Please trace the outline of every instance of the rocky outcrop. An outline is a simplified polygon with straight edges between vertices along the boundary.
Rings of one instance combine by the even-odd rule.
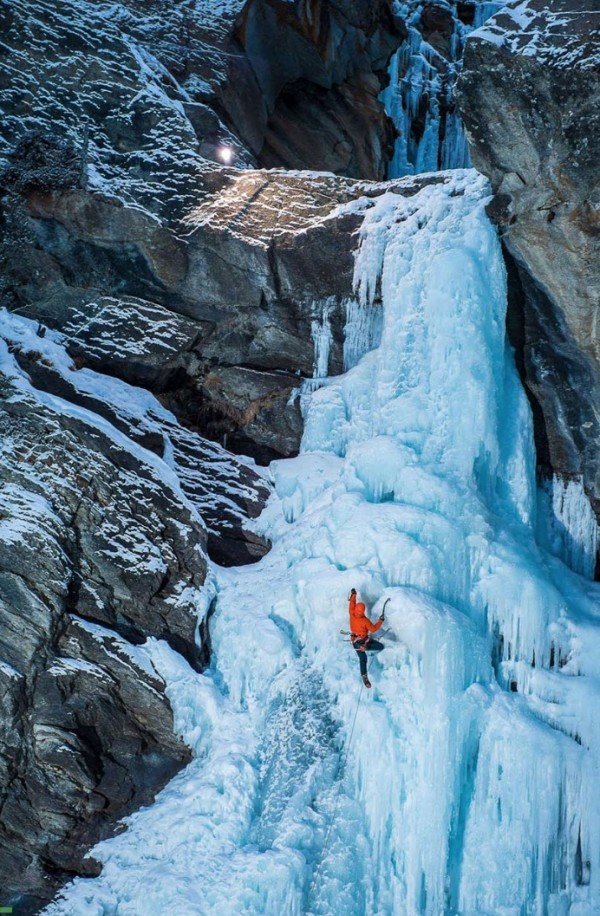
[[[356,217],[330,218],[338,205],[363,192],[360,183],[230,170],[213,177],[214,191],[200,200],[179,225],[158,225],[149,215],[85,190],[36,191],[27,198],[27,220],[33,239],[11,270],[18,275],[17,308],[67,335],[71,355],[81,364],[118,375],[128,381],[150,387],[191,427],[263,461],[297,451],[301,434],[301,421],[295,391],[314,370],[313,322],[325,301],[333,297],[332,320],[337,316],[337,332],[329,361],[334,372],[342,366],[342,305],[352,294],[353,234],[359,221]]]
[[[597,152],[600,144],[600,17],[582,0],[531,0],[510,4],[467,41],[459,96],[475,166],[490,177],[495,196],[489,212],[500,226],[512,267],[511,332],[520,353],[522,371],[537,417],[538,450],[545,468],[567,477],[582,477],[586,489],[600,515],[600,459],[597,444],[600,431],[600,338],[597,325],[600,306],[600,169]]]
[[[380,179],[385,178],[387,165],[393,154],[395,135],[394,127],[380,103],[381,80],[373,73],[358,73],[340,86],[327,89],[304,80],[297,81],[282,90],[267,125],[264,142],[259,159],[261,165],[268,167],[278,166],[282,163],[298,164],[307,169],[326,169],[338,174],[360,177],[373,175]]]
[[[93,182],[120,174],[126,180],[120,192],[130,191],[161,206],[151,188],[160,170],[172,168],[171,192],[185,196],[185,179],[201,159],[218,162],[222,144],[231,145],[245,165],[258,165],[268,132],[272,143],[279,134],[271,120],[282,99],[285,108],[292,95],[303,96],[298,127],[308,115],[315,123],[330,117],[333,134],[312,141],[311,158],[319,169],[330,169],[339,153],[331,149],[329,139],[350,149],[346,160],[355,164],[355,177],[374,179],[384,176],[386,161],[382,153],[390,135],[382,105],[374,105],[374,89],[385,85],[388,59],[407,33],[402,20],[394,14],[391,0],[317,1],[291,5],[283,0],[234,0],[230,3],[193,5],[154,0],[141,6],[134,0],[113,4],[103,2],[85,7],[73,0],[51,4],[41,0],[11,0],[3,5],[4,52],[19,67],[5,66],[5,120],[2,143],[12,148],[23,132],[52,124],[59,136],[69,137],[90,162],[97,162],[98,176],[87,176]],[[296,115],[288,110],[285,128],[295,130]],[[302,167],[303,160],[279,160],[278,165]],[[349,95],[357,108],[353,115],[347,111]]]
[[[403,22],[392,14],[392,5],[384,0],[330,3],[320,0],[292,5],[281,0],[250,0],[244,7],[236,31],[236,38],[244,49],[259,88],[259,111],[264,129],[254,132],[263,138],[260,149],[255,139],[246,135],[249,145],[255,147],[259,165],[325,170],[360,178],[383,179],[393,147],[394,131],[377,97],[387,80],[386,69],[389,57],[406,34]]]
[[[70,875],[93,873],[99,866],[84,856],[85,849],[112,829],[115,819],[147,801],[189,757],[189,751],[173,733],[173,717],[162,680],[138,645],[150,636],[166,640],[198,668],[203,660],[197,636],[201,590],[206,574],[204,526],[160,461],[98,416],[33,387],[15,359],[18,347],[2,341],[0,427],[2,433],[0,552],[0,673],[3,714],[0,732],[0,883],[5,904],[19,898],[18,913],[33,910]]]
[[[14,0],[6,8],[4,152],[8,163],[1,182],[4,190],[3,301],[69,336],[69,352],[82,364],[152,388],[191,427],[263,462],[296,451],[302,431],[295,389],[314,372],[313,321],[322,301],[336,294],[331,320],[338,330],[331,354],[331,367],[341,366],[341,307],[351,293],[348,237],[327,242],[318,218],[360,190],[324,178],[303,184],[278,178],[215,165],[224,149],[238,167],[261,163],[342,171],[365,177],[383,177],[392,134],[379,97],[388,58],[406,33],[387,0],[346,4],[317,1],[296,7],[276,0],[255,0],[193,10],[175,3],[148,6],[141,17],[135,4],[100,4],[88,9],[69,0],[53,5]],[[221,220],[253,223],[256,238],[244,237]],[[342,259],[342,278],[332,282],[324,265]],[[234,194],[245,207],[229,214]],[[267,208],[273,204],[282,209],[277,216]]]
[[[253,469],[250,463],[235,459],[228,451],[179,424],[174,416],[147,392],[90,370],[78,369],[78,361],[69,359],[62,345],[45,336],[40,339],[31,323],[5,316],[0,322],[0,335],[7,341],[16,360],[36,388],[58,396],[70,405],[77,405],[108,421],[115,430],[125,434],[130,448],[138,444],[168,462],[185,496],[201,516],[207,530],[207,549],[215,560],[225,565],[240,564],[261,558],[269,545],[254,534],[247,523],[260,513],[270,493],[270,486]]]

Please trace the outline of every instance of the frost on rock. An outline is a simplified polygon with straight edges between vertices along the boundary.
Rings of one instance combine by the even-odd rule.
[[[244,555],[259,556],[264,553],[265,544],[247,529],[247,519],[258,514],[269,493],[268,483],[257,474],[251,461],[235,457],[225,449],[181,425],[150,391],[87,368],[78,369],[66,350],[66,340],[63,335],[48,329],[43,339],[37,335],[37,322],[2,310],[0,314],[0,334],[14,351],[19,361],[41,386],[59,392],[66,400],[85,407],[106,418],[127,437],[127,447],[148,452],[161,469],[161,476],[171,482],[200,515],[208,530],[208,544],[210,555],[230,565],[229,553],[242,562]],[[110,300],[103,307],[109,309],[105,339],[99,333],[93,342],[100,349],[113,331],[117,313],[116,300]],[[176,337],[172,327],[164,321],[164,335],[172,344]],[[128,321],[130,314],[126,307],[120,314],[120,322]],[[95,326],[97,314],[87,321],[88,328]],[[154,312],[154,327],[159,326],[158,312]],[[140,349],[148,353],[148,348],[140,343]]]
[[[169,4],[159,11],[151,9],[138,10],[135,4],[62,0],[58,2],[13,0],[3,25],[3,74],[6,110],[0,137],[0,162],[23,135],[53,132],[67,139],[81,159],[81,182],[86,189],[154,213],[164,210],[165,199],[169,209],[180,212],[184,200],[194,200],[201,172],[207,165],[204,155],[214,159],[214,143],[199,143],[194,124],[204,124],[199,133],[234,141],[231,133],[207,105],[228,77],[227,33],[242,7],[241,0],[219,3],[197,3],[182,10],[178,4]],[[183,47],[186,54],[186,73],[179,82],[171,71],[181,74]],[[246,164],[249,157],[242,155],[240,164]]]
[[[478,38],[499,46],[505,46],[511,53],[534,59],[542,67],[596,71],[600,60],[597,41],[597,20],[598,10],[595,5],[582,2],[572,5],[558,4],[554,5],[538,0],[520,0],[506,4],[501,4],[495,8],[501,8],[501,14],[488,22],[478,33]],[[573,29],[573,19],[577,21]]]
[[[0,482],[0,652],[5,663],[1,667],[0,767],[2,787],[2,830],[0,836],[0,882],[5,900],[23,912],[36,911],[74,873],[97,873],[97,864],[85,858],[85,850],[110,831],[115,818],[153,799],[154,795],[190,758],[189,748],[173,733],[173,717],[163,682],[137,644],[151,634],[169,641],[199,669],[203,655],[195,637],[207,609],[207,559],[203,549],[205,530],[196,508],[187,500],[173,471],[156,455],[128,437],[104,416],[51,392],[37,390],[19,362],[18,339],[27,344],[29,335],[49,354],[53,343],[36,335],[31,322],[3,315],[0,345]],[[35,357],[47,372],[52,364],[38,349]],[[65,352],[54,343],[59,361]]]
[[[255,566],[219,571],[216,608],[211,621],[213,667],[198,677],[164,645],[150,646],[155,667],[166,680],[176,718],[198,758],[164,790],[152,807],[129,818],[129,830],[93,851],[105,864],[100,878],[71,884],[49,914],[147,913],[226,914],[455,914],[590,914],[600,909],[600,804],[597,789],[600,743],[596,717],[600,648],[597,586],[579,577],[535,540],[536,485],[531,417],[505,337],[506,284],[500,245],[484,213],[488,187],[474,171],[458,171],[408,197],[389,192],[365,202],[355,276],[361,307],[383,309],[379,346],[308,396],[302,454],[271,465],[276,493],[257,524],[273,541],[273,550]],[[374,690],[362,693],[355,652],[338,632],[347,627],[346,595],[355,586],[376,618],[387,598],[385,650],[369,662]]]

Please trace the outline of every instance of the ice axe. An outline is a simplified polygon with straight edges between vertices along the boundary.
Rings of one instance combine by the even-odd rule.
[[[380,618],[383,622],[385,619],[385,609],[387,605],[390,601],[391,599],[389,598],[388,597],[384,603]]]

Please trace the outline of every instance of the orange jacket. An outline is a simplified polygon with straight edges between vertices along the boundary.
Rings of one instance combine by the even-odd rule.
[[[365,604],[361,602],[357,602],[356,594],[351,594],[349,602],[350,631],[353,636],[364,638],[368,636],[370,632],[377,632],[381,627],[383,622],[380,618],[374,625],[365,613]]]

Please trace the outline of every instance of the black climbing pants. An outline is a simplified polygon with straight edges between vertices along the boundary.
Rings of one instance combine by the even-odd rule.
[[[353,645],[357,653],[359,660],[360,672],[363,676],[367,674],[367,652],[378,652],[384,649],[384,644],[376,640],[369,637],[353,640]]]

